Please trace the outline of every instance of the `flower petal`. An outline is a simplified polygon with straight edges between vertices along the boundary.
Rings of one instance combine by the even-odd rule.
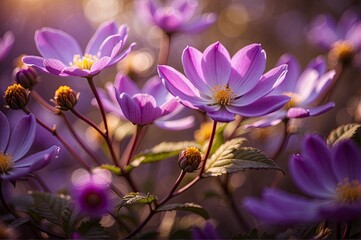
[[[140,90],[133,80],[131,80],[128,76],[123,74],[124,73],[119,72],[116,76],[115,79],[114,86],[120,94],[124,92],[131,96],[136,94],[140,92]]]
[[[280,94],[284,93],[285,92],[295,92],[295,87],[298,79],[300,75],[300,66],[297,60],[293,55],[289,54],[285,54],[280,57],[280,58],[275,66],[279,66],[283,64],[287,64],[287,73],[284,80],[277,88],[274,92]]]
[[[121,36],[117,34],[117,35],[108,36],[101,45],[99,51],[100,54],[98,55],[101,57],[108,56],[106,57],[111,57],[113,58],[116,53],[114,53],[113,49],[117,46],[118,46],[117,49],[119,52],[120,47],[124,44]]]
[[[219,85],[223,86],[229,83],[229,78],[231,71],[231,62],[229,54],[227,50],[219,41],[207,47],[203,54],[203,57],[201,63],[203,74],[205,80],[211,88],[215,86]]]
[[[114,35],[118,33],[118,26],[116,22],[114,21],[109,21],[100,25],[89,41],[86,48],[85,53],[86,53],[97,56],[99,50],[101,45],[105,39],[109,36]]]
[[[36,153],[25,158],[19,160],[14,163],[13,168],[30,168],[30,171],[36,171],[46,166],[52,160],[56,157],[59,151],[59,147],[55,145],[47,149]]]
[[[112,57],[112,60],[110,62],[107,67],[111,66],[115,64],[120,61],[128,55],[136,44],[135,43],[131,43],[129,47],[121,53],[119,55]]]
[[[90,74],[93,76],[99,73],[102,69],[106,68],[111,60],[111,58],[109,57],[102,57],[93,64],[90,70]]]
[[[5,115],[1,112],[0,113],[0,137],[1,135],[0,142],[0,152],[4,153],[6,148],[9,141],[10,132],[10,128],[9,123]]]
[[[266,63],[266,53],[262,48],[260,44],[251,44],[239,50],[232,58],[231,62],[232,66],[232,70],[230,80],[230,85],[234,92],[235,92],[239,95],[242,95],[250,91],[258,82],[258,81],[265,69]]]
[[[205,94],[210,95],[212,95],[212,92],[210,88],[205,81],[204,78],[202,71],[201,65],[202,59],[202,53],[196,49],[192,47],[187,47],[183,52],[182,57],[182,61],[185,73],[188,78],[192,83],[195,87]]]
[[[217,15],[213,13],[206,13],[208,14],[204,14],[197,18],[193,19],[193,21],[189,23],[182,25],[179,29],[179,31],[183,32],[187,32],[191,33],[198,32],[202,31],[209,27],[217,20]]]
[[[306,105],[311,104],[318,101],[319,100],[324,97],[324,96],[332,85],[333,81],[334,83],[335,70],[332,70],[328,72],[319,77],[316,81],[314,88],[311,92],[309,96],[305,99],[304,100],[302,104]]]
[[[136,124],[140,125],[144,125],[153,123],[154,121],[162,115],[162,110],[158,107],[156,106],[156,102],[153,96],[152,96],[148,94],[137,94],[133,96],[133,101],[140,106],[141,119],[139,123]]]
[[[74,55],[78,54],[82,57],[82,51],[77,41],[70,35],[60,30],[49,28],[43,28],[35,32],[35,41],[37,48],[41,55],[45,58],[52,58],[57,59],[66,64],[73,61]]]
[[[81,69],[76,67],[67,67],[63,69],[62,76],[71,76],[84,77],[88,77],[92,75],[93,74],[95,75],[95,73],[94,73],[91,74],[89,70],[85,69]]]
[[[207,112],[207,115],[212,119],[215,121],[222,122],[230,122],[234,120],[235,118],[235,114],[231,112],[227,109],[223,107],[222,106],[219,110],[212,112]]]
[[[48,72],[43,63],[45,59],[43,57],[35,56],[24,56],[22,60],[23,60],[24,63],[30,66],[36,67],[45,72]]]
[[[181,107],[180,103],[178,102],[176,98],[172,98],[161,105],[160,108],[162,111],[162,115],[160,116],[164,116],[169,114],[173,112],[179,107]]]
[[[248,105],[244,106],[240,106],[232,105],[226,106],[226,107],[229,111],[242,116],[249,117],[253,117],[265,115],[269,113],[273,112],[283,107],[290,99],[288,96],[282,95],[277,95],[273,96],[267,96],[260,99]]]
[[[12,155],[15,161],[19,159],[27,153],[31,146],[34,140],[35,136],[36,125],[36,121],[35,117],[31,114],[27,116],[22,117],[15,127],[11,135],[8,147],[6,151],[6,153],[8,153]]]
[[[321,106],[316,107],[308,109],[308,110],[310,114],[310,116],[316,116],[328,111],[335,107],[335,103],[334,102],[330,102]]]
[[[257,120],[254,122],[244,125],[244,128],[263,128],[271,126],[274,126],[281,122],[285,117],[286,119],[286,111],[282,110],[280,110],[275,112],[274,112],[265,116],[261,117],[260,120]]]
[[[290,108],[287,112],[287,117],[290,118],[302,118],[309,117],[310,115],[309,111],[306,109],[299,107],[292,107],[294,108]]]
[[[53,74],[56,75],[63,75],[63,71],[66,67],[62,62],[56,59],[45,59],[43,62],[44,66],[48,72]],[[66,75],[67,77],[67,74]]]
[[[158,119],[154,122],[155,124],[156,125],[161,128],[171,130],[182,130],[187,129],[194,126],[194,122],[195,120],[194,116],[189,116],[187,117],[186,117],[174,120],[163,120],[163,117]],[[165,116],[166,117],[169,115]]]
[[[120,107],[125,117],[134,124],[136,125],[137,124],[142,125],[141,118],[141,108],[133,99],[133,98],[126,93],[119,93],[117,90],[116,92],[116,96]]]

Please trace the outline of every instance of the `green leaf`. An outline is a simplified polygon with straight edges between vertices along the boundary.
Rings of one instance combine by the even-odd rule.
[[[263,153],[258,149],[250,147],[240,147],[245,142],[245,138],[235,138],[223,144],[210,159],[207,160],[204,177],[217,176],[228,173],[233,173],[241,171],[248,169],[273,169],[282,171],[282,169],[275,164],[273,160],[270,159]]]
[[[342,125],[337,128],[333,130],[332,130],[327,139],[327,143],[331,145],[333,145],[338,142],[338,141],[355,137],[361,126],[360,124],[352,123],[350,124],[348,124]]]
[[[124,196],[119,205],[119,209],[120,208],[126,205],[134,204],[138,203],[143,204],[149,204],[156,201],[157,199],[157,197],[148,193],[147,194],[136,192],[130,192]]]
[[[49,193],[43,192],[30,192],[31,196],[33,197],[35,210],[40,216],[53,223],[59,225],[61,225],[62,221],[61,216],[63,212],[66,208],[70,202],[68,197],[64,195],[57,195]]]
[[[177,156],[183,149],[187,147],[194,146],[200,148],[197,143],[196,143],[192,141],[184,141],[182,142],[164,142],[159,144],[154,147],[136,155],[131,163],[132,168],[133,167],[137,167],[142,163],[151,163],[156,162],[172,157]]]
[[[108,164],[104,164],[100,166],[100,168],[108,170],[114,174],[118,175],[119,177],[121,174],[121,169],[118,167],[114,165]]]
[[[109,235],[108,234],[98,221],[85,221],[87,222],[83,222],[78,229],[75,230],[81,235],[81,239],[109,239]]]
[[[65,209],[61,215],[61,224],[65,233],[66,233],[69,238],[71,234],[72,234],[78,222],[79,223],[81,219],[80,214],[73,206],[70,206],[73,204],[69,204]]]
[[[162,206],[157,209],[157,212],[167,211],[178,210],[190,211],[191,212],[197,214],[205,219],[209,219],[209,215],[207,211],[201,206],[197,204],[193,203],[173,203],[175,204],[170,204]]]

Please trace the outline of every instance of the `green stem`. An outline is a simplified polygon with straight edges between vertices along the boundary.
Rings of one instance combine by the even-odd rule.
[[[133,140],[131,144],[131,149],[130,149],[126,163],[126,166],[130,164],[135,151],[139,143],[139,139],[140,133],[142,129],[142,126],[137,125],[137,128],[135,133],[133,137]]]

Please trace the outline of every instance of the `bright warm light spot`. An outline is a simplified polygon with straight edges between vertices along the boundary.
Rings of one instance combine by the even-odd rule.
[[[206,122],[201,124],[200,129],[196,130],[194,134],[195,139],[198,143],[202,144],[209,140],[212,132],[213,126],[213,122]]]
[[[12,167],[13,163],[13,157],[9,154],[5,154],[1,152],[0,153],[0,173],[3,173],[7,171]]]
[[[338,62],[346,63],[352,60],[353,57],[355,53],[353,45],[349,42],[347,41],[340,41],[333,44],[332,48],[329,53],[329,56],[328,56],[331,63],[331,64],[335,64]]]
[[[93,22],[100,23],[112,18],[113,18],[121,11],[123,7],[122,5],[122,1],[114,0],[85,0],[83,6],[85,15],[89,20]]]
[[[336,191],[338,200],[344,203],[353,203],[357,202],[361,200],[361,185],[359,181],[357,180],[350,181],[347,177],[345,179],[337,184],[337,186]]]
[[[235,98],[235,94],[232,89],[230,89],[227,85],[221,86],[222,85],[217,85],[211,89],[212,91],[214,100],[219,104],[224,106],[225,105],[229,105],[231,101]]]
[[[74,55],[72,64],[71,62],[70,65],[70,66],[74,66],[84,70],[90,70],[95,61],[99,60],[98,59],[96,56],[89,54],[85,54],[84,56],[80,57],[80,55],[76,54],[78,55]]]

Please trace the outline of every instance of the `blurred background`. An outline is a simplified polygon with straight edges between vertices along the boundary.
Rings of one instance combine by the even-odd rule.
[[[13,83],[12,73],[16,58],[23,54],[38,55],[34,40],[35,31],[43,27],[50,27],[60,29],[72,35],[84,49],[89,39],[100,24],[108,19],[114,19],[120,24],[127,24],[130,29],[127,43],[136,42],[135,50],[116,66],[102,72],[95,78],[96,86],[101,87],[107,82],[113,80],[117,71],[124,71],[141,85],[149,78],[155,75],[161,34],[158,28],[144,23],[139,19],[140,11],[132,0],[0,0],[0,36],[10,30],[15,36],[15,42],[9,54],[0,63],[0,89],[2,93]],[[168,64],[182,71],[181,56],[183,50],[188,44],[202,51],[210,44],[220,40],[232,55],[245,45],[252,43],[261,43],[267,54],[267,69],[272,68],[283,53],[292,53],[299,61],[302,68],[313,58],[324,53],[307,42],[305,31],[312,18],[322,13],[329,13],[337,19],[348,9],[361,9],[361,1],[344,0],[340,1],[331,0],[305,1],[293,0],[199,0],[201,12],[215,12],[219,18],[214,25],[204,31],[193,34],[176,34],[172,39]],[[353,121],[360,94],[360,75],[358,69],[351,69],[337,86],[330,100],[336,101],[336,108],[326,114],[304,121],[303,131],[320,133],[325,136],[336,126]],[[222,194],[214,179],[206,179],[175,200],[179,202],[196,202],[208,209],[221,236],[229,237],[229,233],[237,233],[240,229],[225,200],[221,197],[214,197]],[[77,109],[95,121],[100,122],[100,116],[97,111],[90,103],[92,96],[84,79],[72,77],[63,78],[39,72],[42,82],[35,87],[45,100],[53,99],[55,90],[61,85],[68,85],[81,94]],[[179,172],[174,159],[135,170],[134,177],[144,191],[163,196],[170,187],[170,183],[174,182]],[[241,208],[240,202],[244,195],[259,195],[264,187],[270,186],[277,173],[271,171],[258,171],[252,170],[231,175],[231,186],[234,190],[234,197]],[[41,171],[43,176],[56,191],[67,188],[72,170],[81,167],[63,150],[57,161]],[[197,120],[195,128],[178,132],[171,132],[150,126],[140,149],[149,148],[163,141],[180,141],[193,139],[193,134],[201,122]],[[285,170],[286,176],[279,178],[279,187],[296,192],[287,174],[287,161],[290,154],[299,150],[299,140],[296,136],[290,142],[289,148],[283,152],[277,163]],[[269,141],[277,141],[282,131],[282,126],[271,135],[265,131],[256,131],[247,135],[250,140],[250,145],[258,147],[267,153],[273,152],[267,145]],[[39,128],[33,150],[43,149],[51,144],[51,135]],[[196,225],[202,225],[202,219],[195,216],[177,214],[178,222],[184,228]],[[37,107],[35,102],[30,108],[50,125],[57,124],[61,126],[58,118]],[[3,107],[4,102],[1,97],[0,102],[1,110],[14,120],[24,113],[8,110]],[[160,216],[170,221],[174,221],[175,215],[158,215],[146,228],[157,226]],[[69,115],[77,129],[87,131],[78,120]],[[82,136],[91,143],[94,139],[90,135]]]

